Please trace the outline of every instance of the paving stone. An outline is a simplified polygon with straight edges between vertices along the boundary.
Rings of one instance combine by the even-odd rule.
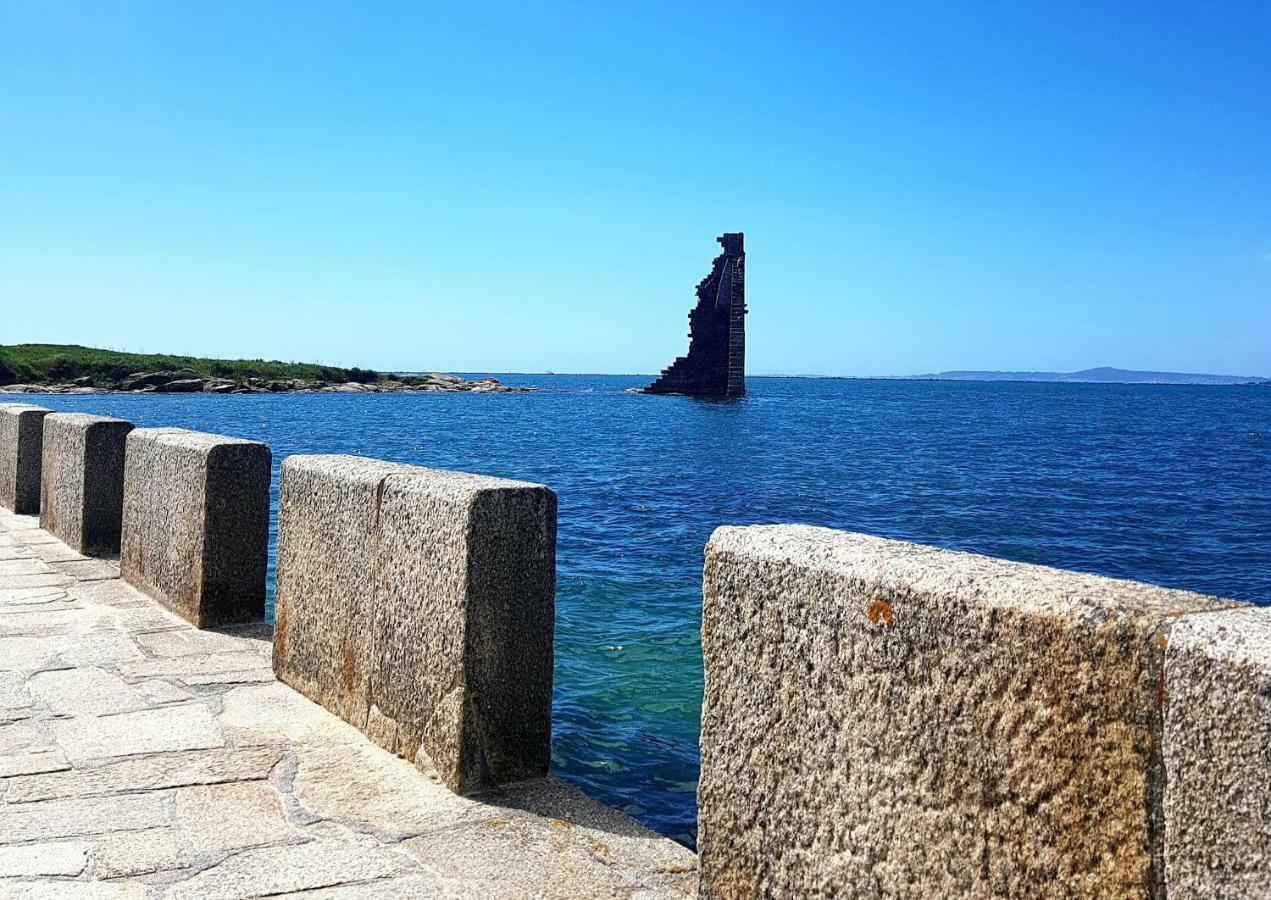
[[[281,683],[272,681],[265,684],[236,687],[227,692],[222,699],[222,712],[217,721],[239,743],[274,743],[290,740],[313,745],[334,742],[350,743],[363,739],[359,732],[331,715],[321,708]]]
[[[48,728],[43,722],[26,720],[0,727],[0,757],[22,753],[41,752],[53,748],[52,736]]]
[[[66,588],[75,582],[73,577],[55,571],[47,573],[15,575],[4,576],[4,582],[7,589],[12,590],[26,588]]]
[[[0,756],[0,778],[11,778],[36,774],[58,772],[69,770],[70,766],[64,754],[54,749],[48,749],[39,752],[9,753]]]
[[[229,653],[212,654],[204,656],[193,654],[185,656],[138,660],[121,666],[119,671],[126,677],[154,677],[175,678],[183,681],[190,678],[234,672],[267,670],[268,664],[257,651],[241,651]]]
[[[132,792],[266,778],[282,756],[280,746],[256,746],[167,753],[121,760],[53,775],[36,775],[11,779],[6,799],[10,804],[70,797],[84,797],[103,794]]]
[[[109,879],[149,874],[169,870],[186,868],[189,864],[189,856],[178,832],[171,828],[160,828],[139,831],[119,832],[98,836],[92,842],[92,874],[97,879]]]
[[[58,744],[73,762],[136,754],[223,747],[224,739],[205,705],[191,704],[93,718],[87,717],[55,722],[53,728]]]
[[[25,558],[0,560],[0,578],[6,581],[13,576],[40,575],[54,575],[59,574],[49,564],[32,555]]]
[[[0,847],[0,878],[47,876],[78,876],[87,865],[89,845],[83,842],[69,841],[68,842]]]
[[[4,900],[145,900],[148,895],[146,887],[139,884],[129,884],[59,880],[50,882],[18,882],[0,887],[0,897]]]
[[[685,897],[693,895],[696,882],[696,868],[670,866],[668,871],[640,876],[616,864],[609,834],[579,827],[562,819],[545,822],[518,812],[505,816],[489,818],[471,825],[437,831],[407,840],[401,845],[429,871],[462,886],[465,892],[485,898],[546,897],[629,898],[638,888],[653,891],[655,895]],[[568,882],[562,883],[561,872],[569,872]]]
[[[105,716],[143,709],[150,705],[143,693],[112,673],[94,666],[81,668],[41,672],[31,676],[28,683],[30,691],[55,714],[67,716]]]
[[[181,788],[176,790],[174,825],[191,854],[205,855],[288,842],[296,833],[285,816],[280,798],[268,781],[252,781]]]
[[[184,702],[193,699],[194,695],[187,691],[169,682],[157,679],[136,684],[136,688],[146,699],[150,706],[158,706]]]
[[[268,666],[272,650],[272,630],[263,623],[215,630],[191,630],[187,628],[142,635],[137,638],[137,643],[150,655],[160,657],[173,657],[195,655],[211,655],[227,653],[257,652],[262,662]]]
[[[425,900],[429,898],[448,898],[464,896],[462,883],[448,881],[433,875],[420,874],[397,878],[392,878],[359,884],[345,884],[335,887],[274,895],[277,900]]]
[[[398,836],[413,835],[478,819],[495,814],[496,810],[455,795],[439,782],[435,773],[431,782],[410,763],[362,740],[352,744],[300,745],[297,749],[297,768],[293,784],[293,795],[304,810],[320,818],[340,819],[352,825]]]
[[[48,563],[56,572],[74,577],[81,581],[86,581],[114,579],[119,577],[119,565],[117,561],[109,559],[72,559],[55,561]]]
[[[36,803],[5,805],[0,816],[0,844],[28,841],[34,841],[154,827],[170,823],[172,799],[168,792],[113,796],[105,798],[59,800]]]
[[[275,847],[243,851],[222,863],[172,887],[164,896],[170,900],[236,900],[375,880],[398,874],[402,866],[398,859],[372,839],[350,836],[344,841],[317,841],[297,846]]]
[[[22,675],[12,672],[0,672],[0,710],[10,710],[30,707],[34,702],[26,686],[26,680]]]

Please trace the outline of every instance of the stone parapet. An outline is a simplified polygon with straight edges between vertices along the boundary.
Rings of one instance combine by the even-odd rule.
[[[0,403],[0,505],[18,514],[34,514],[39,513],[42,446],[43,439],[42,420],[51,410],[29,404]]]
[[[264,619],[269,517],[270,450],[262,443],[173,428],[145,428],[133,431],[127,436],[120,564],[122,579],[141,589],[200,628]]]
[[[1240,609],[1182,619],[1170,632],[1165,657],[1164,695],[1166,707],[1164,753],[1166,777],[1165,806],[1166,879],[1169,899],[1271,897],[1271,607]]]
[[[126,437],[135,427],[125,420],[79,413],[53,413],[43,419],[43,435],[40,516],[40,526],[80,553],[105,557],[119,552],[122,518],[123,482]]]
[[[283,462],[280,492],[274,666],[278,678],[359,728],[382,746],[420,765],[426,757],[450,789],[460,793],[545,774],[549,765],[555,570],[556,500],[552,491],[539,485],[343,456],[292,456]]]
[[[1220,749],[1209,770],[1193,770],[1196,787],[1187,800],[1201,811],[1234,804],[1239,788],[1219,790],[1225,755],[1265,804],[1265,666],[1239,688],[1234,665],[1217,666],[1200,651],[1232,602],[1180,591],[805,526],[766,526],[717,530],[706,549],[703,633],[706,672],[698,817],[702,897],[1162,897],[1165,889],[1167,761],[1187,762],[1208,746]],[[1192,708],[1186,689],[1170,686],[1172,670],[1186,686],[1203,670],[1236,701],[1227,735],[1202,740],[1220,721],[1198,710],[1194,741],[1183,723],[1166,725],[1166,698]],[[1253,847],[1266,848],[1262,805],[1232,826],[1221,818],[1196,827],[1248,861]],[[1263,782],[1255,787],[1260,746]],[[1172,867],[1190,864],[1175,853]]]

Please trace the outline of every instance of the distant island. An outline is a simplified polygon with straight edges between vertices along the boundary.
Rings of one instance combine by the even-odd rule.
[[[1068,373],[1044,372],[951,371],[907,377],[916,380],[1039,382],[1191,385],[1271,385],[1271,378],[1255,376],[1236,376],[1129,370],[1109,367],[1099,367]]]
[[[356,367],[348,368],[317,364],[259,360],[201,358],[160,354],[139,354],[70,345],[40,344],[0,345],[0,393],[98,393],[103,392],[240,394],[318,391],[348,393],[428,391],[499,393],[530,391],[534,389],[506,386],[493,377],[471,380],[448,374],[396,375]]]

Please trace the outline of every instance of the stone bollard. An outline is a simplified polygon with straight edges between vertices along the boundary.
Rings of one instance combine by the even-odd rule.
[[[136,586],[200,628],[261,620],[264,616],[269,517],[270,450],[262,443],[173,428],[140,428],[127,436],[120,566],[122,579]]]
[[[35,514],[39,512],[40,496],[42,441],[42,420],[51,410],[27,404],[5,403],[0,405],[0,504],[18,514]]]
[[[1074,898],[1161,897],[1164,887],[1164,712],[1167,645],[1172,631],[1237,604],[1195,594],[806,526],[719,528],[706,547],[703,629],[705,675],[699,794],[699,843],[702,897],[987,897]],[[1194,801],[1205,808],[1215,799],[1203,794]]]
[[[555,570],[556,498],[545,486],[347,456],[291,456],[282,463],[273,666],[279,679],[367,733],[375,742],[425,768],[430,760],[445,784],[458,793],[546,774],[549,765]]]
[[[80,553],[86,555],[113,555],[119,552],[122,512],[125,441],[134,424],[120,419],[76,413],[54,413],[44,417],[41,485],[40,526]]]
[[[1271,897],[1271,607],[1237,610],[1185,618],[1170,631],[1165,658],[1165,810],[1166,883],[1170,900]]]

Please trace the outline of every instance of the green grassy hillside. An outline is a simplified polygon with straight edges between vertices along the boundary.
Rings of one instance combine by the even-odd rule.
[[[71,345],[18,344],[0,346],[0,385],[24,383],[41,385],[67,383],[88,376],[97,387],[112,387],[134,373],[186,370],[202,378],[219,378],[241,381],[251,378],[271,380],[305,379],[311,381],[372,383],[380,376],[373,370],[265,360],[230,360],[156,354],[136,354]]]

